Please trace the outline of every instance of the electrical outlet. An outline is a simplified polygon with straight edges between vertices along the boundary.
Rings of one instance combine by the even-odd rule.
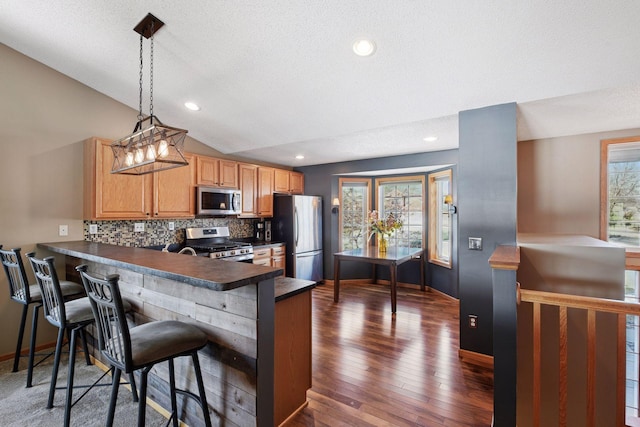
[[[476,327],[477,329],[478,321],[478,317],[475,315],[470,315],[468,316],[469,328],[475,329]]]
[[[98,228],[97,224],[90,224],[89,227],[89,234],[90,234],[94,235],[98,233]]]
[[[469,250],[477,250],[481,251],[482,249],[482,238],[474,237],[469,237],[468,242],[468,246]]]
[[[175,230],[175,223],[173,222],[169,222],[168,225],[168,229],[171,231]]]
[[[68,225],[59,225],[59,236],[68,236]]]
[[[134,232],[144,232],[145,228],[145,224],[143,223],[134,223]]]

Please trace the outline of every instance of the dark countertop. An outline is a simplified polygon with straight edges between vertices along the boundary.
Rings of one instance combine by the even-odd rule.
[[[197,257],[149,249],[119,246],[85,241],[69,241],[65,242],[39,243],[38,247],[53,252],[100,263],[182,282],[195,286],[203,287],[217,291],[224,291],[256,283],[260,281],[276,277],[282,274],[282,269],[239,262],[217,260],[204,257]]]
[[[275,279],[275,301],[277,302],[310,290],[316,286],[316,282],[288,277],[279,277]]]
[[[235,238],[231,239],[234,241],[238,241],[253,244],[251,245],[257,247],[272,246],[279,246],[284,244],[284,242],[276,241],[269,241],[269,242],[262,240],[257,240],[252,237],[248,237],[250,238]]]

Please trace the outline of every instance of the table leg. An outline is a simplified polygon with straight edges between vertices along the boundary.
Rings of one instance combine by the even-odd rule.
[[[339,300],[340,275],[340,260],[338,257],[334,257],[334,302],[338,302]]]
[[[425,290],[425,262],[424,255],[421,255],[419,259],[420,265],[420,273],[421,277],[420,281],[421,291],[424,292]]]
[[[392,313],[396,313],[397,291],[397,267],[396,263],[390,264],[390,279],[391,295],[391,299]]]

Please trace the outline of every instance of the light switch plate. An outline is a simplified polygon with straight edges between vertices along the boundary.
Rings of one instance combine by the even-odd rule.
[[[175,223],[173,222],[169,222],[168,224],[168,228],[171,232],[172,231],[175,229]]]
[[[68,225],[59,225],[59,236],[68,236]]]
[[[482,238],[474,237],[469,237],[468,241],[469,243],[469,247],[468,245],[469,250],[477,250],[481,251],[482,249]]]
[[[144,232],[145,228],[145,224],[143,223],[135,223],[134,226],[134,232]]]
[[[98,228],[97,224],[90,224],[89,227],[89,234],[91,234],[93,235],[98,233]]]

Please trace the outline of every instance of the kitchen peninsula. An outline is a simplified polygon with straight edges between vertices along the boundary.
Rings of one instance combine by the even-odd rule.
[[[135,324],[154,320],[174,319],[194,324],[207,333],[210,343],[200,354],[204,380],[211,414],[215,424],[246,426],[271,426],[282,421],[273,417],[282,403],[286,404],[294,410],[306,403],[306,391],[310,386],[310,359],[302,380],[304,394],[300,403],[293,405],[274,392],[274,377],[278,376],[275,350],[279,339],[275,319],[280,301],[297,298],[304,294],[308,295],[309,309],[295,312],[306,318],[295,320],[309,325],[307,332],[310,355],[310,291],[314,282],[286,280],[277,285],[275,278],[282,273],[282,269],[239,262],[231,262],[130,247],[83,241],[40,243],[37,247],[65,256],[67,279],[75,274],[74,266],[87,263],[90,272],[102,275],[119,274],[122,295],[133,304]],[[155,381],[148,396],[167,408],[163,381]],[[166,367],[159,366],[153,370],[162,380],[167,378]],[[191,379],[182,377],[178,382],[179,387],[190,389]],[[192,371],[176,366],[177,377]],[[98,352],[94,349],[93,356],[100,359]]]

